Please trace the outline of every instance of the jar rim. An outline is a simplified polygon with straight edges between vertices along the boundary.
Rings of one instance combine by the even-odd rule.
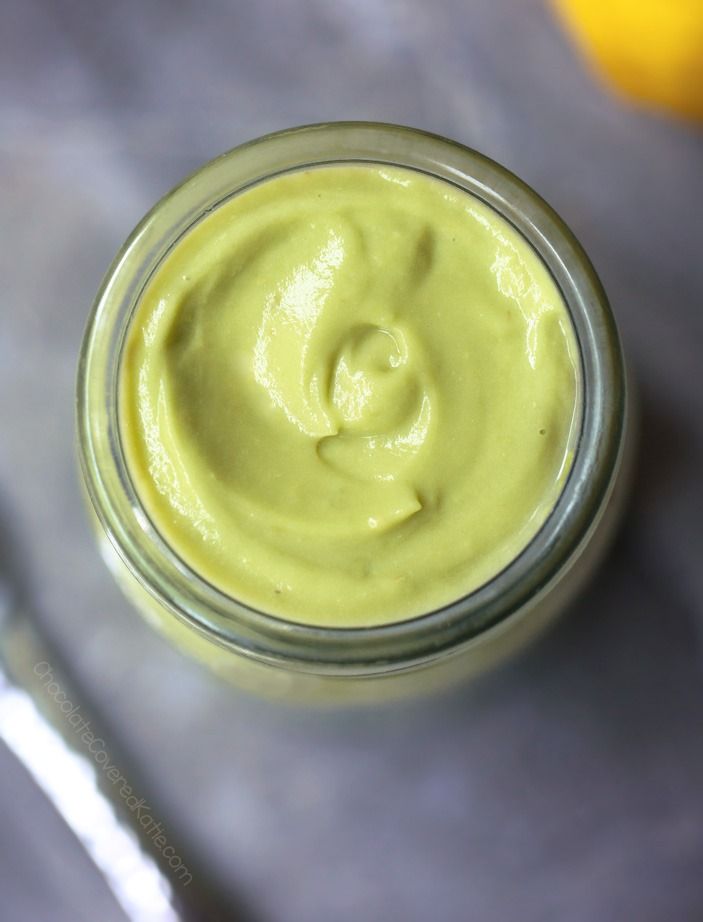
[[[85,488],[101,526],[124,563],[145,589],[176,616],[217,643],[260,660],[325,671],[362,672],[379,663],[400,669],[471,641],[503,622],[551,583],[584,542],[610,491],[620,459],[626,402],[624,363],[617,329],[605,292],[586,254],[566,224],[532,188],[492,159],[452,140],[414,128],[375,122],[330,122],[287,129],[246,142],[200,167],[160,200],[139,223],[117,255],[97,294],[84,336],[78,368],[77,393],[78,450]],[[127,325],[145,282],[168,250],[204,213],[251,185],[290,170],[352,162],[363,162],[408,167],[448,181],[479,198],[513,226],[534,249],[556,282],[571,318],[581,366],[581,427],[570,471],[560,495],[539,531],[516,557],[486,583],[448,605],[403,621],[360,627],[317,626],[291,621],[249,607],[213,586],[189,566],[166,543],[148,517],[133,486],[122,450],[117,415],[117,371]]]

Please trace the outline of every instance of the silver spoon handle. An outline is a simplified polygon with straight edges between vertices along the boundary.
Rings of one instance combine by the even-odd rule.
[[[96,768],[90,757],[71,746],[42,713],[29,693],[0,674],[0,737],[22,763],[76,836],[103,877],[130,922],[178,922],[182,918],[174,905],[173,890],[151,856],[146,853],[134,832],[129,828],[100,788]]]
[[[107,795],[101,766],[86,744],[87,737],[75,720],[69,721],[69,711],[76,715],[78,699],[59,670],[55,657],[29,619],[0,600],[0,737],[22,763],[76,836],[105,880],[128,919],[134,922],[179,922],[185,918],[178,907],[173,885],[155,859],[136,832],[127,805]],[[106,747],[91,720],[92,734]]]
[[[256,922],[260,918],[228,884],[214,877],[209,869],[179,841],[177,849],[158,819],[158,808],[145,817],[148,791],[132,790],[128,760],[116,750],[115,742],[101,727],[88,701],[63,668],[60,656],[30,613],[25,612],[11,584],[0,575],[0,737],[23,764],[84,847],[130,922]],[[75,720],[76,710],[81,710],[81,722]]]

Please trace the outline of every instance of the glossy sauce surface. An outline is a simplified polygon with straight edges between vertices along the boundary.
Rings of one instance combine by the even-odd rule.
[[[302,623],[350,627],[402,620],[438,608],[470,592],[504,568],[535,535],[553,507],[569,471],[578,416],[577,347],[565,305],[551,277],[526,240],[480,200],[443,181],[402,168],[356,165],[320,167],[271,179],[231,198],[205,217],[171,249],[147,285],[134,311],[121,361],[119,407],[122,444],[136,491],[158,531],[189,566],[228,594],[260,610]]]

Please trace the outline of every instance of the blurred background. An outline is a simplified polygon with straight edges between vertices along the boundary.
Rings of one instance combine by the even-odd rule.
[[[677,56],[666,22],[649,29],[649,47],[625,14],[638,4],[613,2],[622,14],[617,23],[578,26],[578,3],[560,20],[545,0],[222,0],[89,3],[69,0],[4,0],[0,33],[0,540],[22,571],[32,608],[132,761],[146,791],[158,792],[162,823],[208,866],[232,897],[233,917],[283,922],[563,920],[700,920],[703,916],[703,491],[703,131],[698,123],[629,102],[595,71],[626,74],[627,90],[664,105],[697,87],[690,67],[668,96],[646,91],[666,79],[641,69],[663,35]],[[152,633],[122,598],[97,554],[84,516],[74,466],[73,401],[75,367],[83,326],[100,280],[122,240],[152,203],[201,162],[256,135],[293,125],[332,119],[378,119],[437,131],[479,149],[521,175],[559,211],[589,251],[613,304],[641,396],[641,442],[632,505],[611,556],[572,612],[539,646],[472,687],[442,700],[342,714],[310,713],[251,700],[223,686]],[[68,831],[8,751],[0,747],[0,916],[4,922],[110,922],[124,918]],[[641,60],[612,66],[613,46],[625,49],[635,37]]]

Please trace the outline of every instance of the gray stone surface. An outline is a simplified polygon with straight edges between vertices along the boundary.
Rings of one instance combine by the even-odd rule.
[[[0,504],[5,528],[23,554],[35,609],[138,764],[146,789],[158,791],[167,827],[180,831],[234,892],[272,922],[478,920],[687,922],[703,918],[703,682],[700,634],[703,603],[703,389],[700,384],[703,341],[703,133],[691,126],[632,110],[600,90],[538,0],[308,0],[244,2],[90,2],[5,0],[0,35]],[[566,621],[523,658],[450,700],[346,715],[305,714],[251,701],[223,687],[152,634],[122,599],[97,556],[83,515],[73,466],[73,383],[82,325],[102,274],[128,231],[152,202],[198,163],[252,136],[294,124],[337,118],[369,118],[408,123],[450,135],[491,155],[524,177],[560,211],[588,249],[611,295],[643,397],[642,443],[632,509],[607,564]],[[38,795],[0,749],[0,918],[5,922],[57,922],[112,918],[105,896]],[[56,873],[57,853],[68,870]]]

